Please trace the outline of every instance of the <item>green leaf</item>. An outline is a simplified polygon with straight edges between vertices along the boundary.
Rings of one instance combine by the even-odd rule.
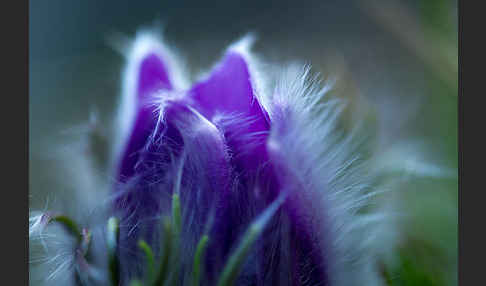
[[[172,199],[172,221],[174,229],[174,233],[175,235],[179,235],[180,234],[181,226],[181,210],[180,199],[178,194],[173,194]]]
[[[204,255],[209,239],[208,235],[203,235],[199,242],[198,243],[195,254],[194,258],[193,267],[192,281],[194,286],[198,286],[199,284],[201,273],[200,275],[202,266],[201,259]]]
[[[139,240],[138,245],[143,251],[145,255],[146,259],[146,263],[148,271],[148,281],[151,282],[153,281],[155,273],[155,264],[154,255],[152,250],[150,246],[143,240]]]
[[[171,255],[172,242],[173,236],[173,232],[170,220],[166,218],[163,224],[164,232],[165,236],[163,240],[162,253],[161,261],[159,267],[159,269],[154,285],[158,286],[162,286],[167,277],[169,259]]]
[[[274,202],[263,211],[248,228],[238,246],[234,252],[230,257],[224,268],[219,280],[216,286],[227,286],[232,285],[236,279],[242,265],[248,255],[250,249],[254,242],[264,229],[267,224],[287,197],[288,193],[282,193]]]

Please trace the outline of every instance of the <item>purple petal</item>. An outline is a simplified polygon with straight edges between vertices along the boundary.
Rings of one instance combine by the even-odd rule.
[[[126,132],[120,156],[117,163],[117,178],[118,182],[115,186],[115,209],[121,219],[121,229],[122,237],[130,237],[121,243],[124,250],[120,253],[126,257],[137,257],[136,239],[140,232],[136,225],[138,223],[147,223],[147,219],[151,219],[159,209],[159,199],[150,184],[146,183],[148,179],[154,179],[151,172],[155,169],[146,161],[150,153],[149,138],[153,136],[158,119],[158,106],[155,95],[161,91],[174,89],[169,72],[169,67],[159,44],[150,38],[144,36],[137,39],[129,58],[128,68],[124,80],[124,92],[121,121],[125,123],[120,126],[122,133]],[[139,270],[124,267],[128,276],[131,272],[135,273]],[[169,161],[165,158],[156,158],[162,163]],[[122,130],[128,126],[128,130]],[[152,222],[152,227],[156,226]]]
[[[143,148],[154,129],[157,117],[156,112],[156,106],[153,101],[153,94],[159,90],[172,90],[172,85],[169,79],[167,68],[160,57],[154,52],[149,52],[139,64],[137,72],[136,88],[135,100],[135,118],[133,127],[130,134],[122,156],[120,162],[118,178],[120,181],[124,182],[134,174],[134,170],[139,157],[139,153]]]
[[[183,213],[182,241],[184,245],[195,245],[210,222],[218,222],[211,229],[211,236],[215,241],[207,253],[214,254],[215,265],[222,263],[222,244],[227,243],[226,239],[231,231],[230,225],[231,221],[227,219],[228,203],[231,187],[231,166],[223,136],[215,126],[182,100],[164,102],[163,117],[153,138],[146,147],[136,168],[136,175],[127,187],[134,186],[123,198],[117,208],[123,212],[123,221],[128,227],[121,229],[124,237],[122,255],[126,264],[122,267],[131,275],[140,273],[141,269],[135,269],[140,264],[136,244],[137,239],[142,238],[157,248],[158,234],[156,228],[157,222],[161,215],[167,215],[171,208],[171,194],[175,191],[179,192]],[[180,254],[181,259],[192,257],[192,254]],[[181,251],[191,251],[184,247]],[[193,261],[182,261],[188,264]]]
[[[230,148],[237,160],[236,165],[245,170],[256,170],[260,164],[266,160],[264,144],[269,128],[269,120],[265,110],[263,109],[254,93],[254,84],[251,80],[248,64],[242,54],[232,50],[229,50],[221,62],[212,72],[208,79],[198,83],[190,90],[190,94],[196,109],[207,118],[219,126],[220,120],[224,120],[225,116],[230,115],[242,119],[236,122],[227,122],[222,126]]]
[[[290,191],[291,195],[268,226],[252,253],[241,280],[252,281],[256,285],[303,285],[326,284],[328,280],[326,260],[322,253],[323,243],[318,235],[322,223],[308,220],[315,217],[308,206],[313,202],[304,189],[309,187],[291,170],[287,167],[285,155],[278,152],[274,145],[267,144],[270,122],[267,114],[255,95],[255,88],[245,56],[234,50],[229,50],[221,62],[212,72],[207,80],[199,82],[182,99],[159,99],[159,106],[154,105],[154,93],[163,90],[172,90],[173,86],[166,65],[158,53],[149,51],[143,56],[137,66],[136,85],[134,89],[135,117],[132,129],[120,161],[118,178],[121,183],[117,190],[118,196],[115,208],[122,214],[122,239],[120,253],[124,262],[122,266],[128,277],[141,272],[136,241],[141,237],[154,246],[160,239],[156,226],[160,216],[169,213],[171,206],[171,195],[175,190],[180,194],[183,216],[182,244],[195,246],[203,233],[209,229],[210,243],[207,250],[205,275],[207,280],[214,282],[240,237],[255,217],[263,211],[281,191]],[[287,113],[276,114],[272,127],[276,133],[286,133],[286,124],[292,123]],[[192,253],[181,253],[180,258],[185,259],[192,257]],[[182,261],[188,266],[193,261]],[[189,247],[181,251],[191,251]]]
[[[233,156],[233,163],[237,172],[241,174],[239,189],[226,203],[230,206],[226,216],[215,222],[215,228],[219,231],[231,226],[233,231],[220,236],[218,240],[219,254],[226,258],[229,252],[253,218],[265,208],[284,189],[291,188],[292,194],[277,218],[272,221],[254,252],[257,263],[247,264],[246,279],[268,283],[266,282],[290,283],[281,273],[282,267],[289,266],[287,270],[290,274],[294,285],[305,285],[318,284],[328,280],[325,263],[319,241],[315,235],[316,231],[315,226],[306,220],[312,216],[306,208],[307,198],[298,195],[300,184],[285,167],[285,157],[272,155],[272,164],[268,166],[269,156],[266,144],[270,127],[268,116],[255,97],[247,62],[242,55],[230,50],[208,79],[195,85],[190,93],[195,107],[206,117],[217,124],[224,132],[225,138]],[[214,276],[218,267],[213,261],[209,261],[208,276]],[[285,129],[286,118],[282,118],[276,128]],[[287,231],[282,231],[282,224],[287,225]],[[288,241],[288,245],[282,245],[280,241]],[[290,261],[284,260],[290,255]],[[306,283],[301,282],[304,276]],[[263,273],[260,269],[267,269]]]
[[[252,221],[278,193],[275,189],[269,186],[273,184],[272,174],[265,164],[268,159],[265,144],[270,127],[270,123],[267,113],[261,105],[254,93],[255,88],[246,59],[241,53],[230,49],[206,80],[195,84],[189,93],[191,103],[201,114],[216,125],[222,131],[231,156],[232,169],[238,178],[236,185],[232,186],[231,196],[223,196],[221,203],[224,214],[214,220],[211,234],[213,238],[208,249],[206,268],[206,280],[213,281],[217,277],[228,257],[230,252],[235,246],[241,236]]]
[[[314,198],[312,194],[318,193],[312,183],[312,179],[308,178],[306,174],[290,168],[288,163],[287,156],[282,151],[280,144],[288,138],[293,114],[287,109],[275,104],[274,113],[274,119],[272,125],[272,135],[267,144],[267,148],[271,165],[275,175],[276,184],[281,191],[290,192],[289,196],[283,207],[286,219],[281,223],[288,224],[288,233],[284,233],[288,241],[288,254],[291,258],[290,269],[292,285],[327,285],[329,280],[328,265],[326,250],[328,246],[328,241],[323,241],[327,234],[321,232],[328,224],[325,217],[326,209],[316,209],[314,202],[320,201],[319,198]],[[303,149],[299,154],[293,154],[294,158],[299,157],[302,164],[306,162],[306,153]],[[272,240],[278,240],[283,239],[273,237]]]

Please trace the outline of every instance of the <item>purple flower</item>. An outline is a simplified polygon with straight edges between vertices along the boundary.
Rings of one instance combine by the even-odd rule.
[[[248,228],[271,207],[261,233],[249,250],[236,281],[236,285],[362,285],[365,273],[371,273],[373,265],[367,265],[358,253],[361,246],[354,236],[362,234],[354,224],[360,221],[357,212],[365,203],[362,168],[353,151],[354,142],[347,137],[339,137],[336,121],[340,103],[331,99],[322,99],[328,88],[319,89],[315,79],[308,76],[308,68],[297,72],[291,68],[277,80],[270,80],[270,74],[263,75],[258,63],[249,52],[250,37],[246,38],[228,48],[220,61],[205,78],[187,87],[174,53],[149,33],[140,33],[128,53],[128,64],[125,74],[118,129],[120,136],[116,166],[115,209],[120,218],[120,244],[118,248],[123,282],[144,272],[138,240],[142,239],[158,251],[165,233],[159,230],[160,219],[171,214],[173,194],[178,194],[182,211],[178,258],[181,266],[177,279],[182,284],[188,284],[197,243],[204,234],[209,235],[209,243],[203,259],[203,285],[215,285]],[[272,93],[266,92],[273,83]]]

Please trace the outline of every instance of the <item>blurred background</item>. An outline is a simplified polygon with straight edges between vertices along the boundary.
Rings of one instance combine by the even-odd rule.
[[[457,1],[439,0],[397,1],[358,0],[260,1],[161,1],[95,1],[30,0],[29,16],[29,178],[31,210],[49,208],[75,212],[75,192],[93,192],[91,198],[96,201],[98,188],[110,183],[108,174],[109,130],[119,95],[124,58],[116,50],[116,39],[133,37],[139,28],[162,26],[166,40],[174,46],[186,60],[191,76],[210,68],[229,44],[251,31],[258,36],[253,50],[267,61],[278,64],[293,61],[308,63],[323,76],[337,78],[335,94],[349,100],[350,104],[345,117],[354,126],[365,118],[367,128],[376,138],[372,147],[378,155],[375,163],[389,175],[400,178],[400,183],[392,185],[394,207],[408,214],[400,220],[397,243],[391,258],[383,260],[383,274],[389,285],[457,285],[457,77]],[[91,166],[96,166],[94,173],[82,173]],[[86,159],[94,151],[93,161]],[[86,140],[85,133],[95,134]]]

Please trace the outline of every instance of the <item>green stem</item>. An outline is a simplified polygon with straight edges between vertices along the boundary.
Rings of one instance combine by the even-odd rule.
[[[151,282],[153,281],[155,272],[155,263],[154,256],[153,252],[151,248],[145,241],[141,240],[139,240],[138,244],[139,248],[141,248],[145,254],[147,263],[148,273],[148,281]]]
[[[120,273],[119,267],[120,268],[118,259],[116,253],[119,236],[119,223],[117,218],[112,217],[108,220],[107,231],[107,242],[109,258],[109,268],[111,276],[111,281],[113,286],[118,286],[120,283],[120,278],[119,271]]]
[[[219,280],[216,286],[226,286],[233,285],[239,273],[241,267],[247,256],[252,245],[264,229],[266,225],[270,220],[288,196],[288,193],[282,193],[278,198],[260,214],[248,228],[238,246],[234,252],[230,257],[224,268]]]
[[[59,223],[70,233],[77,239],[79,244],[81,242],[83,237],[79,228],[75,222],[68,217],[63,215],[59,215],[52,217],[51,221],[54,221]]]
[[[193,269],[193,286],[197,286],[199,285],[201,269],[201,258],[205,256],[204,255],[209,239],[208,235],[203,235],[198,244],[196,250],[194,258]]]
[[[173,234],[172,231],[172,227],[169,219],[165,219],[164,222],[164,232],[165,236],[163,242],[161,262],[159,267],[159,271],[155,281],[154,284],[156,286],[162,286],[165,280],[166,280],[168,264],[169,263],[169,259],[171,255],[172,238]]]

